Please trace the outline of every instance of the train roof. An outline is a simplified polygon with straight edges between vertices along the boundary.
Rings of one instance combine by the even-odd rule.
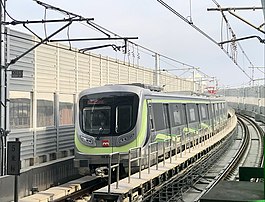
[[[182,99],[195,100],[215,101],[224,101],[223,99],[210,97],[202,96],[184,95],[180,93],[176,92],[162,92],[152,91],[149,89],[142,87],[144,86],[139,86],[127,84],[117,84],[113,85],[108,85],[97,87],[87,89],[80,92],[79,97],[81,97],[87,94],[103,93],[110,92],[133,92],[139,95],[143,95],[150,98],[156,98],[160,99],[171,98],[175,98],[177,97]]]

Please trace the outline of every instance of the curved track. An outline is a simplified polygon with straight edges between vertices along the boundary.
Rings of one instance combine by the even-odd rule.
[[[230,147],[229,149],[223,156],[207,173],[195,186],[199,187],[204,190],[201,192],[195,191],[191,188],[187,193],[183,195],[183,201],[198,201],[203,195],[207,193],[216,185],[222,180],[237,180],[239,167],[244,166],[255,167],[259,167],[263,166],[263,142],[264,132],[261,128],[256,122],[249,118],[245,116],[238,115],[238,132],[234,139],[234,143]],[[193,196],[197,195],[197,197]]]

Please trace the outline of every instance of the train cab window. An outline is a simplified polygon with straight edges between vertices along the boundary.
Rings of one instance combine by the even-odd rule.
[[[96,134],[108,134],[110,131],[110,108],[109,106],[106,106],[102,107],[87,107],[83,109],[83,127],[86,132]]]
[[[122,133],[128,131],[130,128],[132,124],[132,106],[128,105],[124,105],[122,106],[118,106],[116,107],[116,111],[115,132],[118,133]]]
[[[79,115],[80,122],[79,120],[81,130],[85,133],[93,136],[104,135],[112,135],[116,136],[121,134],[126,133],[133,129],[136,124],[138,111],[139,101],[139,97],[135,93],[127,92],[112,92],[108,93],[98,93],[86,95],[80,98],[79,104],[80,116]]]

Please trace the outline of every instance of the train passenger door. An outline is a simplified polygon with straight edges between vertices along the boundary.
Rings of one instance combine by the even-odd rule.
[[[171,136],[171,128],[169,116],[169,105],[167,104],[163,104],[163,110],[165,125],[166,133]]]

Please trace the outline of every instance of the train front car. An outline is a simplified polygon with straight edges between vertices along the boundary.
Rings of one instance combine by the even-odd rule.
[[[110,153],[119,152],[121,155],[121,166],[128,161],[128,153],[129,149],[141,145],[145,139],[145,135],[147,128],[147,120],[146,115],[143,121],[141,114],[147,111],[146,105],[140,104],[143,102],[142,95],[143,88],[133,86],[121,85],[114,85],[88,89],[81,92],[78,99],[75,144],[75,165],[83,173],[93,173],[95,170],[99,172],[106,170],[108,163],[108,156]],[[141,126],[145,129],[140,130]]]

